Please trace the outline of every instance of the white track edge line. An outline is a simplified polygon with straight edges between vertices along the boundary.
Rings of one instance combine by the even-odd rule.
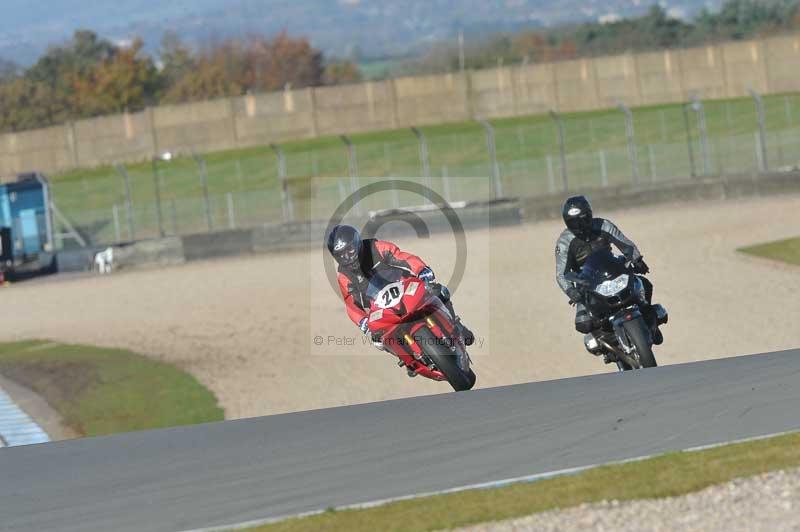
[[[781,432],[692,447],[676,451],[669,451],[603,463],[580,466],[542,473],[474,484],[434,491],[420,493],[334,507],[334,511],[356,510],[372,508],[398,502],[471,490],[498,488],[521,483],[531,483],[561,476],[567,476],[604,466],[619,465],[641,461],[675,452],[697,452],[725,446],[762,440],[797,433],[797,429]],[[301,513],[247,521],[234,524],[184,530],[180,532],[220,532],[240,530],[274,523],[290,519],[298,519],[323,514],[330,509],[320,509]]]

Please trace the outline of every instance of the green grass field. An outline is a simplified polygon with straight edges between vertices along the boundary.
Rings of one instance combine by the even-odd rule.
[[[299,532],[323,530],[327,532],[365,532],[374,530],[404,532],[442,530],[519,517],[554,509],[561,509],[604,500],[630,500],[679,496],[740,477],[752,476],[760,473],[800,466],[800,433],[724,446],[696,452],[668,454],[638,462],[600,467],[575,475],[493,489],[480,489],[398,502],[363,510],[330,511],[310,517],[288,520],[252,529],[259,532]]]
[[[705,114],[709,141],[706,158],[699,137],[698,115],[690,111],[688,128],[681,105],[634,108],[634,124],[639,180],[645,182],[690,177],[693,162],[697,174],[726,174],[752,171],[759,166],[756,136],[759,127],[752,99],[706,101]],[[72,171],[52,177],[54,199],[65,215],[94,242],[107,243],[117,239],[112,207],[116,205],[120,238],[157,236],[154,179],[150,163],[128,165],[132,191],[134,235],[128,235],[123,177],[112,167]],[[214,227],[245,226],[283,220],[276,156],[267,146],[205,154]],[[539,115],[491,121],[496,129],[497,158],[505,196],[529,196],[562,190],[561,169],[556,128],[549,116]],[[564,115],[566,159],[570,190],[576,190],[634,181],[622,111],[610,110]],[[492,190],[487,176],[491,175],[485,132],[476,122],[462,122],[422,128],[428,140],[432,188],[450,200],[489,199]],[[347,151],[337,136],[285,143],[289,189],[297,219],[326,216],[319,208],[337,204],[350,190]],[[197,163],[187,156],[158,164],[164,231],[169,234],[184,234],[207,230]],[[389,177],[418,177],[423,175],[418,142],[409,129],[352,135],[357,157],[358,185]],[[800,163],[800,94],[765,97],[768,159],[772,168]],[[458,177],[486,177],[485,186],[476,187]],[[399,198],[400,203],[414,202],[415,198]]]
[[[800,266],[800,237],[790,239],[767,243],[740,249],[739,251],[752,255],[784,262],[791,264]]]
[[[67,425],[81,436],[96,436],[140,430],[162,428],[224,420],[224,415],[213,394],[188,374],[169,364],[158,362],[125,350],[61,344],[41,341],[0,343],[0,373],[9,378],[31,389],[42,397],[60,414]]]

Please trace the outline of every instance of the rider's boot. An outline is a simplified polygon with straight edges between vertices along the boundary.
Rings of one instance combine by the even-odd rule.
[[[659,326],[668,323],[668,314],[665,308],[659,304],[652,304],[643,309],[643,314],[651,329],[651,332],[654,345],[662,345],[664,338]]]
[[[660,345],[664,342],[663,334],[658,327],[657,325],[653,330],[652,333],[653,344],[656,345]]]
[[[475,338],[473,332],[462,323],[460,317],[455,313],[454,308],[452,302],[449,300],[445,302],[445,304],[447,309],[453,318],[456,328],[456,329],[463,339],[464,340],[464,344],[468,347],[474,344]]]

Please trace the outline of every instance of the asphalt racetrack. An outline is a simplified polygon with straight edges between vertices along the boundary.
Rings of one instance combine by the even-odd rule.
[[[607,374],[424,397],[188,427],[0,450],[0,530],[29,531],[175,531],[231,524],[492,481],[762,435],[800,429],[800,350],[669,366],[627,374]]]

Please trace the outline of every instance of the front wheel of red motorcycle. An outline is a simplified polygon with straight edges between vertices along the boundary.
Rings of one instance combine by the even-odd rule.
[[[424,352],[434,363],[439,370],[444,374],[448,381],[455,391],[465,391],[470,389],[475,385],[476,377],[472,370],[464,371],[458,366],[455,353],[442,340],[436,337],[430,329],[423,326],[415,335],[422,346]]]

